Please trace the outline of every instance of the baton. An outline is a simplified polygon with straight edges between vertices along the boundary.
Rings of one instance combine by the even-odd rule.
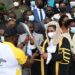
[[[28,26],[27,25],[27,24],[20,22],[21,26],[22,25],[26,32],[31,38],[34,42],[34,43],[38,50],[41,55],[42,53],[40,46],[33,37],[30,31]]]

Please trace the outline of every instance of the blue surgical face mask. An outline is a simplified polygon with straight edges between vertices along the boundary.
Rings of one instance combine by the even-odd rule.
[[[75,27],[71,27],[71,31],[70,29],[71,33],[75,33]]]

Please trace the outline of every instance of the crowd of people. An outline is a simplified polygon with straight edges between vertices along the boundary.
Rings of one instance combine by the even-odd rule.
[[[0,75],[75,75],[75,0],[0,0]]]

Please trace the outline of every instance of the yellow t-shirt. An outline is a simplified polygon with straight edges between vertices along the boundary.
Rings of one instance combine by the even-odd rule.
[[[2,42],[5,44],[9,45],[11,49],[12,50],[15,57],[19,63],[19,64],[23,64],[26,63],[27,59],[27,57],[23,51],[24,50],[22,50],[19,48],[15,47],[12,43],[8,42]]]

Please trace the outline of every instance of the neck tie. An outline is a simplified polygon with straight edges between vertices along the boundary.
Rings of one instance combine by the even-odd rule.
[[[40,10],[40,19],[42,22],[43,18],[43,17],[41,9]]]

